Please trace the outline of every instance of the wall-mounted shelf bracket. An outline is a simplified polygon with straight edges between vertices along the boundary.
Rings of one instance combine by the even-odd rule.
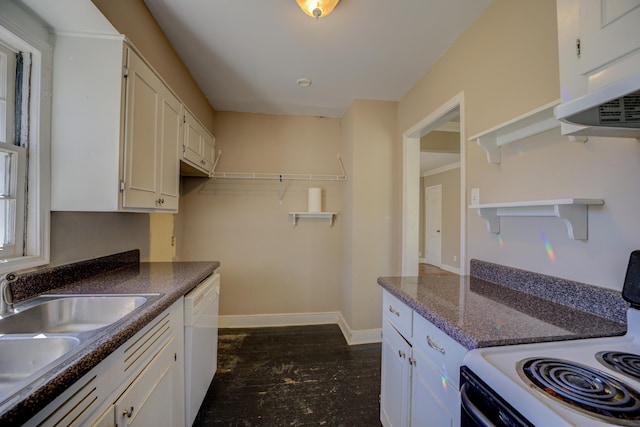
[[[326,219],[329,220],[329,225],[332,226],[333,224],[334,218],[337,214],[337,212],[289,212],[289,214],[292,218],[292,221],[294,228],[297,224],[297,220],[300,218]]]
[[[554,114],[554,107],[560,103],[559,99],[552,102],[481,133],[475,135],[468,139],[471,141],[475,139],[478,144],[486,153],[488,162],[493,163],[501,163],[501,158],[500,146],[508,144],[535,135],[560,126],[560,122],[556,118]]]
[[[486,220],[488,231],[494,233],[500,233],[500,217],[504,216],[517,217],[557,217],[563,219],[566,225],[569,238],[575,240],[587,240],[588,236],[588,205],[601,205],[605,202],[601,199],[559,199],[557,200],[530,201],[472,205],[468,208],[477,209],[478,215]]]

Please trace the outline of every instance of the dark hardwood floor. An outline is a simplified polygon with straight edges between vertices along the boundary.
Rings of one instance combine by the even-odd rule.
[[[223,329],[219,330],[218,369],[194,424],[198,426],[352,426],[372,427],[379,426],[380,360],[381,344],[347,345],[338,325],[315,325],[313,326],[234,329]]]

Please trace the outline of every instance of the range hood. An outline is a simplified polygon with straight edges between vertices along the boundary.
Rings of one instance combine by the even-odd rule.
[[[563,122],[580,126],[580,130],[571,133],[575,135],[594,136],[627,137],[640,138],[640,73],[639,73],[592,91],[583,96],[559,105],[555,109],[556,118]]]

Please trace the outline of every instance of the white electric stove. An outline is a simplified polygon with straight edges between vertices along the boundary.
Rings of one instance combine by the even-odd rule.
[[[483,348],[470,351],[464,360],[464,365],[522,416],[526,421],[521,423],[505,421],[505,411],[499,412],[486,424],[469,422],[465,425],[524,425],[545,426],[603,426],[607,425],[640,426],[640,310],[630,308],[628,312],[628,332],[625,336]],[[475,405],[482,413],[482,403]],[[476,392],[476,399],[483,397]]]

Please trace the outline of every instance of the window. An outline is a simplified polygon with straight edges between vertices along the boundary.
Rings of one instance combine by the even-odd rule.
[[[52,50],[49,40],[49,33],[40,22],[16,3],[0,1],[0,273],[46,264],[49,258],[49,165],[51,62]]]
[[[25,213],[24,208],[26,172],[26,148],[21,146],[21,137],[23,133],[21,118],[23,113],[21,96],[23,85],[15,85],[18,79],[22,84],[22,66],[16,66],[17,62],[22,64],[22,53],[11,51],[8,47],[0,45],[0,259],[5,260],[24,255],[24,229]]]

